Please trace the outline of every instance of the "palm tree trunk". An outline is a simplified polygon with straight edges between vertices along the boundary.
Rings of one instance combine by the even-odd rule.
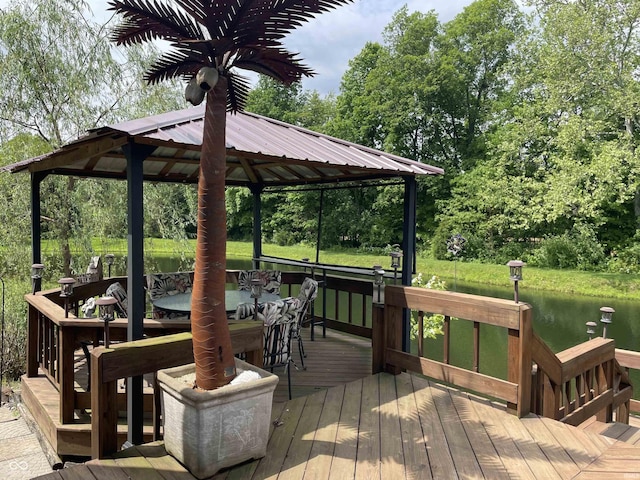
[[[235,377],[235,366],[225,308],[226,231],[225,184],[226,154],[226,111],[227,79],[221,76],[216,86],[207,94],[198,188],[198,216],[195,272],[192,299],[192,311],[191,316],[194,357],[196,365],[196,386],[206,390],[211,390],[227,384]]]

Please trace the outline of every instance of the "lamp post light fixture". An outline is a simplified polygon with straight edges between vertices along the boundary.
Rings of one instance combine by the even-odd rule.
[[[114,297],[110,296],[103,296],[96,300],[96,304],[99,310],[99,318],[105,322],[104,333],[104,344],[105,348],[108,348],[110,343],[109,332],[109,323],[114,320],[115,305],[117,301]]]
[[[258,299],[262,296],[264,284],[263,279],[259,278],[252,278],[250,283],[251,287],[251,292],[250,297],[254,299],[254,321],[258,320]]]
[[[385,272],[380,265],[376,265],[373,267],[374,277],[374,285],[377,291],[377,303],[381,303],[382,295],[381,296],[382,289],[383,284],[384,286],[384,276]]]
[[[600,307],[601,317],[600,321],[603,325],[603,338],[607,339],[606,338],[608,325],[612,323],[612,316],[615,311],[612,307]]]
[[[522,272],[522,268],[524,264],[521,260],[512,260],[507,263],[510,269],[510,278],[514,283],[514,299],[515,303],[519,303],[518,282],[523,279]]]
[[[110,279],[111,275],[111,267],[114,263],[115,255],[110,253],[105,255],[105,261],[108,267],[108,276]]]
[[[588,321],[590,322],[586,322],[587,329],[587,333],[589,337],[589,339],[590,341],[595,333],[595,328],[597,327],[597,323],[592,321]]]
[[[60,297],[64,299],[65,317],[66,318],[68,317],[69,305],[69,298],[73,293],[73,287],[76,279],[70,277],[66,277],[59,280],[58,282],[60,285]]]
[[[41,290],[41,282],[43,274],[44,265],[40,263],[34,263],[31,267],[32,291],[33,294]]]
[[[390,252],[391,262],[391,267],[394,271],[394,284],[398,283],[397,282],[397,272],[401,265],[401,258],[403,257],[403,253],[399,245],[395,244],[392,248],[394,249]]]

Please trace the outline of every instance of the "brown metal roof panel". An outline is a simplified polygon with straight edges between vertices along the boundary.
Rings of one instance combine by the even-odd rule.
[[[173,128],[178,125],[190,122],[196,122],[200,124],[200,130],[202,130],[202,122],[204,114],[204,104],[198,107],[185,109],[169,112],[140,119],[136,119],[107,126],[109,128],[123,132],[133,136],[138,135],[145,134],[163,129],[168,127]]]

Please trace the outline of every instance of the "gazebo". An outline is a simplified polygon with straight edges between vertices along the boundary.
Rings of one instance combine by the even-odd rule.
[[[228,114],[226,132],[227,163],[226,184],[230,186],[243,186],[250,189],[254,197],[253,257],[256,264],[266,260],[262,254],[261,225],[261,195],[269,189],[296,185],[377,184],[396,180],[404,183],[404,218],[401,248],[404,253],[401,275],[402,284],[410,285],[415,253],[416,225],[417,175],[443,175],[442,169],[325,135],[255,114],[240,113]],[[203,128],[204,110],[202,106],[148,117],[99,128],[53,152],[2,168],[12,173],[29,172],[31,177],[32,233],[32,263],[41,263],[40,184],[49,175],[59,175],[127,180],[128,257],[127,278],[140,278],[144,277],[143,256],[143,182],[197,183]],[[145,308],[145,293],[141,282],[128,282],[128,340],[142,339]],[[127,388],[129,419],[141,418],[142,406],[132,400],[142,396],[142,382],[132,382]],[[135,444],[141,441],[141,427],[129,429],[129,440]],[[409,336],[406,324],[404,337]]]

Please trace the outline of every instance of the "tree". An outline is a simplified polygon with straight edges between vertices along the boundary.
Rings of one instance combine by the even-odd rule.
[[[49,152],[82,135],[85,131],[107,123],[166,109],[169,99],[176,96],[165,94],[173,88],[169,83],[162,88],[148,89],[141,95],[139,72],[154,52],[149,49],[131,49],[125,57],[116,59],[107,36],[107,27],[89,21],[89,5],[82,0],[53,2],[46,0],[14,1],[0,12],[0,142],[4,143],[24,135],[37,136],[45,146],[39,153]],[[72,237],[79,237],[89,249],[96,212],[88,209],[99,204],[108,217],[116,210],[111,200],[119,195],[111,195],[94,180],[83,180],[70,176],[65,178],[50,176],[42,184],[43,213],[42,218],[43,234],[60,243],[62,275],[69,276],[72,272]],[[58,268],[49,263],[47,271],[51,274]],[[32,152],[26,147],[23,154],[27,155]],[[86,188],[77,188],[84,182]]]
[[[179,77],[188,81],[186,96],[193,103],[201,102],[206,93],[206,103],[198,187],[198,213],[195,274],[192,298],[192,323],[194,358],[196,363],[196,383],[199,388],[209,390],[225,385],[235,377],[235,366],[224,306],[226,250],[225,170],[226,164],[225,128],[227,110],[234,112],[245,108],[248,89],[247,81],[235,73],[234,68],[245,69],[264,74],[289,85],[314,72],[300,63],[297,57],[283,48],[281,38],[301,23],[324,11],[349,2],[349,0],[246,1],[208,2],[200,0],[176,0],[172,2],[133,0],[111,0],[110,8],[124,15],[124,20],[114,33],[114,39],[118,44],[131,45],[158,39],[168,40],[172,47],[147,71],[146,80],[151,83]]]

